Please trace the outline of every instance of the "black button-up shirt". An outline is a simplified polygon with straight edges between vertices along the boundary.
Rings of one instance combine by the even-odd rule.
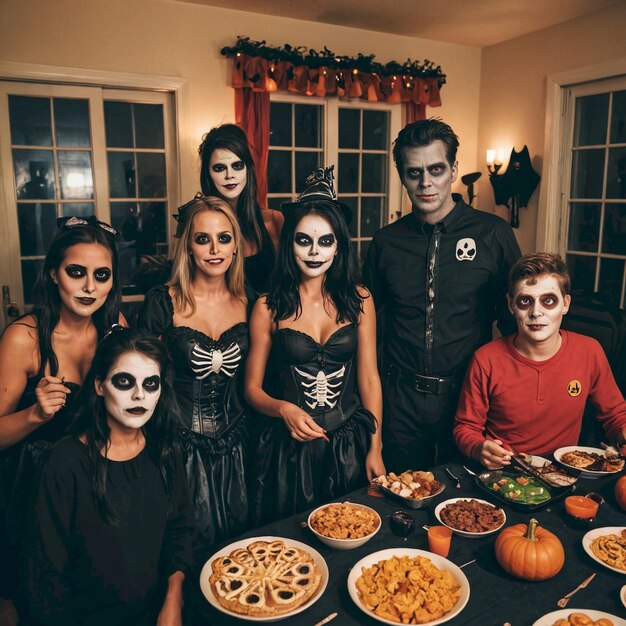
[[[374,236],[364,268],[364,282],[373,295],[380,323],[379,330],[384,360],[404,370],[427,375],[463,374],[474,351],[492,338],[492,322],[497,319],[500,332],[507,335],[515,331],[515,322],[508,310],[505,299],[508,271],[521,254],[511,227],[498,216],[476,210],[466,204],[455,194],[456,206],[442,221],[434,225],[424,222],[413,212],[377,232]]]

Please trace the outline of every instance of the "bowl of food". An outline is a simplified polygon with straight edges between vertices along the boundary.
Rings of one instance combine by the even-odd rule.
[[[480,538],[496,532],[503,527],[506,521],[506,515],[502,509],[484,500],[473,498],[454,498],[445,501],[436,506],[434,513],[438,521],[449,528],[456,534],[469,538]]]
[[[392,472],[388,474],[377,477],[373,482],[377,484],[380,491],[390,498],[401,502],[410,508],[416,509],[421,508],[431,501],[435,497],[441,494],[445,488],[445,484],[439,481],[435,480],[434,475],[430,472],[408,470],[399,475]]]
[[[333,548],[343,550],[353,549],[361,546],[371,539],[381,528],[381,519],[379,515],[374,509],[360,504],[344,502],[327,504],[312,511],[308,518],[308,526],[316,537],[325,544]]]

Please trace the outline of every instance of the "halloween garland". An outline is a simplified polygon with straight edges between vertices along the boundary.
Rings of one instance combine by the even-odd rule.
[[[321,52],[301,46],[296,47],[286,44],[282,47],[268,46],[265,41],[253,41],[248,37],[238,36],[235,46],[222,48],[221,54],[233,60],[233,72],[231,84],[233,88],[248,88],[258,92],[285,90],[311,96],[335,95],[339,97],[361,98],[370,101],[396,103],[412,101],[418,104],[441,106],[440,89],[446,81],[446,76],[439,67],[427,59],[423,62],[407,60],[403,65],[393,60],[384,65],[375,61],[375,55],[364,55],[359,53],[357,57],[337,55],[326,47]]]

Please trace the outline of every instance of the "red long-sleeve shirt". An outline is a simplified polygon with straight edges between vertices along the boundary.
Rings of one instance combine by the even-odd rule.
[[[586,398],[592,402],[597,416],[611,440],[621,440],[621,431],[626,425],[626,403],[616,384],[605,354],[597,340],[561,329],[562,343],[558,352],[546,361],[534,361],[522,356],[513,345],[513,337],[499,338],[476,351],[468,369],[459,401],[454,428],[454,437],[457,445],[463,454],[470,456],[472,449],[486,438],[496,438],[521,451],[539,455],[549,454],[559,447],[578,444]]]

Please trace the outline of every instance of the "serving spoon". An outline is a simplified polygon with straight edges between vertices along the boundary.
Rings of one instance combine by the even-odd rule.
[[[579,585],[573,590],[567,594],[556,603],[560,608],[564,608],[568,603],[571,597],[580,590],[586,587],[593,579],[596,575],[595,571]]]

